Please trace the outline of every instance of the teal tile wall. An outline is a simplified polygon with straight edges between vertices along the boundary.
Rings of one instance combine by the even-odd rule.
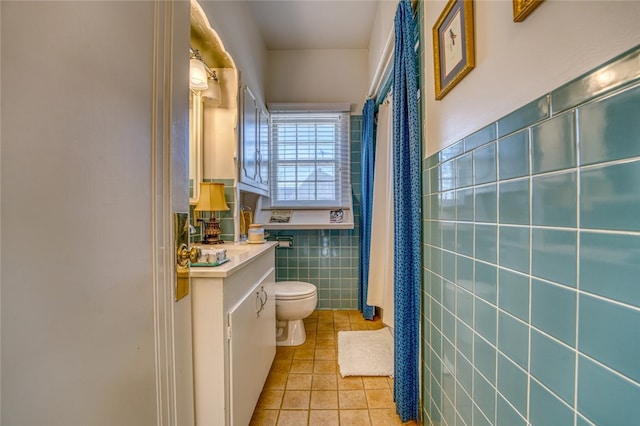
[[[422,328],[423,347],[422,412],[424,425],[571,425],[640,424],[640,219],[640,82],[637,71],[640,48],[636,48],[471,134],[423,161],[423,206],[424,262]],[[617,78],[607,87],[590,85],[601,72],[612,72]]]
[[[311,282],[316,285],[318,290],[318,309],[357,309],[358,291],[359,241],[359,211],[360,211],[362,116],[351,116],[351,174],[353,193],[354,221],[354,230],[291,230],[272,232],[269,240],[279,235],[293,236],[293,249],[276,249],[276,281],[290,280]]]

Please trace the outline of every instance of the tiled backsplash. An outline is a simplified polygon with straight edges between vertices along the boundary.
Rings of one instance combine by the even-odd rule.
[[[351,173],[353,193],[354,229],[350,230],[302,230],[280,231],[271,235],[290,235],[294,237],[293,249],[276,249],[276,281],[291,280],[306,281],[315,284],[318,289],[318,309],[357,309],[358,289],[359,229],[361,163],[362,116],[352,116],[350,125],[351,135]]]
[[[300,230],[296,231],[279,231],[283,235],[292,235],[294,240],[294,248],[276,249],[276,281],[293,280],[305,281],[315,284],[318,290],[318,309],[357,309],[358,271],[358,232],[354,230]]]
[[[423,165],[424,264],[423,301],[423,415],[425,424],[468,425],[579,425],[628,424],[640,422],[640,172],[640,49],[636,49],[565,85],[426,159]]]

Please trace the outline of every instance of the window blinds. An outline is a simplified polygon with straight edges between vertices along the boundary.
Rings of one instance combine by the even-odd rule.
[[[270,114],[270,203],[272,208],[343,208],[351,205],[349,127],[350,117],[349,112],[306,111],[298,110],[272,110]]]

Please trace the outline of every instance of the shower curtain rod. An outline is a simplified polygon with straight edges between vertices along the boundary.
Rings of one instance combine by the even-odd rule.
[[[367,98],[376,98],[381,88],[387,79],[393,67],[393,54],[395,38],[393,27],[388,36],[381,56],[374,73],[374,76],[368,91]]]

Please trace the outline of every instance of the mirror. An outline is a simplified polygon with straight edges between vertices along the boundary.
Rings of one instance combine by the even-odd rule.
[[[189,112],[189,171],[190,205],[197,204],[200,183],[206,180],[225,178],[229,178],[223,168],[217,166],[217,162],[230,163],[224,156],[214,155],[217,150],[215,146],[220,145],[219,140],[228,140],[229,136],[225,131],[233,131],[234,126],[230,121],[223,118],[227,111],[236,111],[235,96],[237,81],[234,62],[225,50],[217,34],[210,26],[206,15],[198,1],[192,0],[190,13],[191,29],[190,43],[191,53],[195,49],[208,70],[209,88],[216,84],[218,89],[222,91],[221,98],[214,102],[211,98],[211,93],[207,90],[202,91],[189,89],[190,93]]]
[[[200,182],[211,182],[224,183],[227,202],[230,207],[229,211],[215,213],[220,222],[223,240],[236,240],[238,211],[237,166],[238,117],[238,100],[239,72],[231,56],[225,49],[216,31],[210,27],[205,11],[212,8],[213,2],[202,3],[205,9],[195,0],[191,0],[190,69],[192,58],[201,61],[208,78],[206,88],[199,90],[190,89],[189,142],[189,163],[190,205],[197,205]],[[194,66],[194,76],[200,76],[199,66],[196,62]],[[201,87],[196,80],[192,87]],[[196,221],[192,224],[197,228],[201,225]],[[204,217],[214,213],[204,213]]]
[[[190,90],[189,117],[189,180],[190,196],[189,200],[191,205],[196,205],[199,197],[199,184],[203,178],[203,106],[200,93]]]

